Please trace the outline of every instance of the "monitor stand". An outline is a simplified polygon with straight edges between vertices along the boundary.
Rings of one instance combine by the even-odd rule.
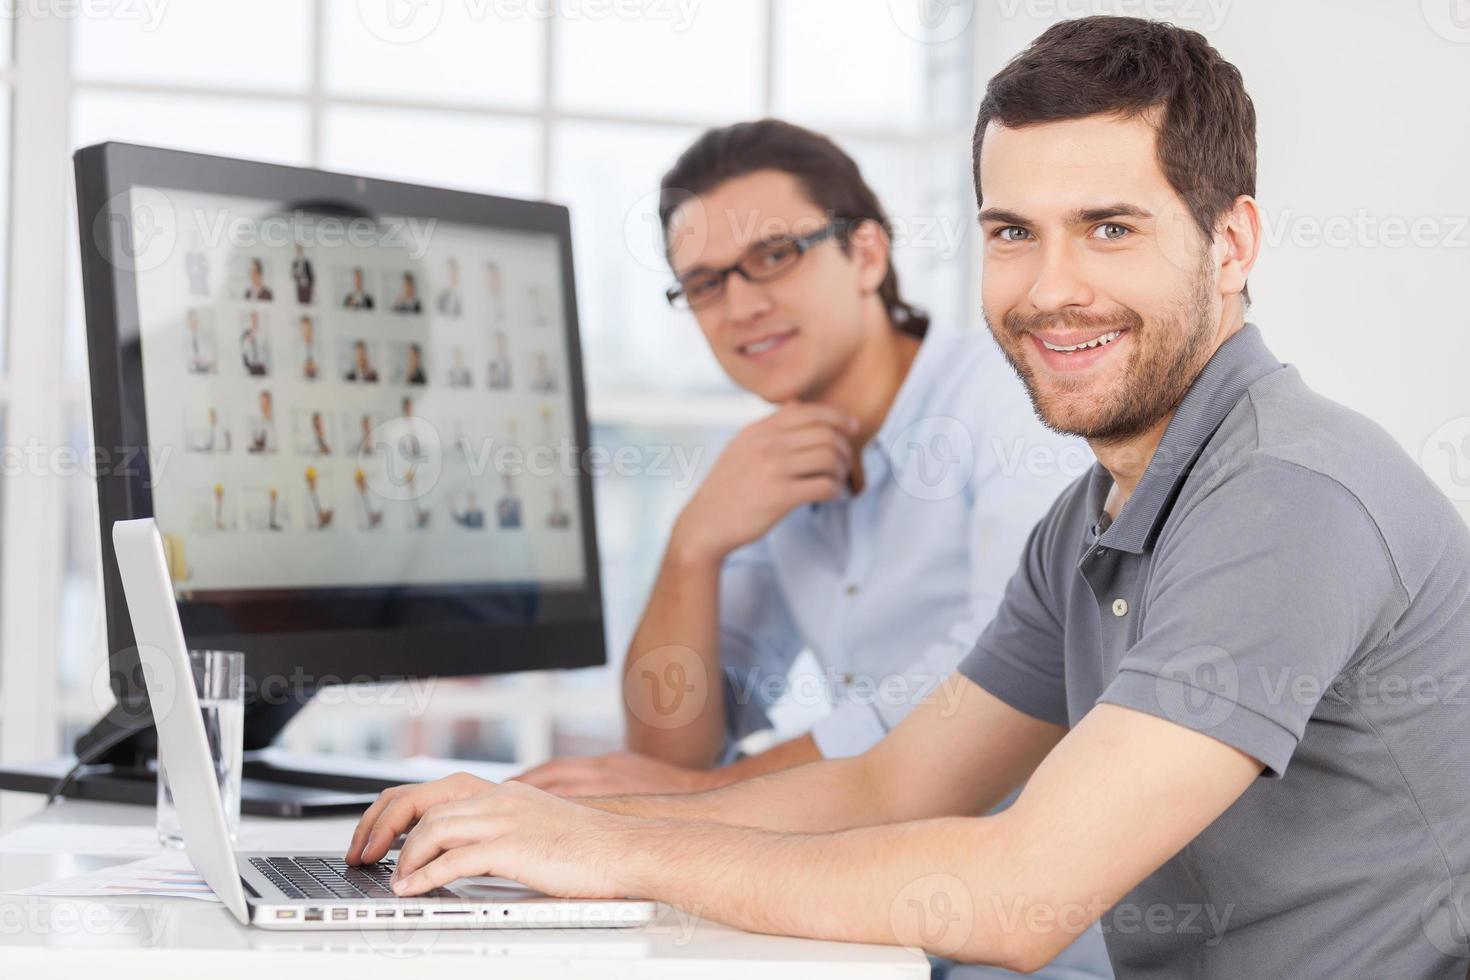
[[[360,813],[372,803],[380,789],[397,783],[390,780],[346,780],[337,773],[282,768],[272,763],[247,758],[243,769],[241,811],[247,815],[283,817],[337,816]],[[157,805],[156,768],[150,767],[140,769],[108,764],[86,766],[69,784],[64,797],[152,806]],[[49,793],[53,785],[71,768],[75,760],[69,757],[46,763],[0,767],[0,791]],[[339,788],[324,788],[325,783],[335,780]]]
[[[246,710],[241,813],[277,817],[301,817],[361,813],[384,788],[425,778],[422,771],[401,763],[336,756],[303,756],[269,745],[298,707]],[[81,757],[92,761],[71,780],[63,797],[156,806],[156,735],[147,705],[118,705],[76,741],[76,756],[28,765],[0,766],[0,791],[48,793]]]

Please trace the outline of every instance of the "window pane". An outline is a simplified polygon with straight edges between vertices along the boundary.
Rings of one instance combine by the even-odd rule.
[[[324,113],[323,167],[332,169],[522,197],[540,195],[540,126],[537,122],[512,119],[489,119],[458,113],[436,113],[414,110],[385,110],[336,107]]]
[[[95,478],[87,466],[78,466],[74,471],[62,474],[60,486],[65,500],[65,546],[58,632],[60,638],[59,683],[62,691],[92,693],[91,686],[107,648],[100,590],[100,549]],[[66,432],[67,445],[78,460],[88,459],[91,448],[90,402],[84,398],[80,404],[69,405]],[[94,718],[69,720],[90,723]],[[99,715],[107,705],[97,705]]]
[[[7,350],[8,346],[8,253],[11,234],[9,225],[8,206],[10,198],[10,128],[9,121],[11,100],[9,87],[0,86],[0,375],[6,371],[8,364]]]
[[[643,12],[637,17],[617,17],[618,4],[602,8],[584,3],[564,6],[556,24],[556,97],[560,109],[718,118],[759,115],[764,65],[765,4],[729,1],[694,5],[651,3],[632,5]],[[603,9],[607,16],[573,15],[581,9]]]
[[[302,91],[309,83],[311,4],[295,0],[254,0],[230,3],[219,0],[170,0],[166,3],[109,4],[104,15],[84,13],[75,19],[73,31],[74,71],[79,78],[214,85]]]
[[[82,288],[75,198],[68,202],[68,217],[67,250],[65,264],[66,290],[63,331],[63,375],[66,381],[89,385],[87,346]]]
[[[404,0],[323,0],[326,4],[324,79],[330,91],[392,99],[483,103],[530,107],[541,103],[544,25],[540,3],[408,2]]]
[[[842,140],[842,147],[856,159],[864,177],[881,200],[893,228],[893,262],[899,276],[901,295],[908,302],[930,313],[932,322],[938,327],[965,327],[978,323],[978,311],[967,310],[967,260],[975,229],[975,206],[970,186],[969,145],[962,137],[952,141],[886,142]]]
[[[689,313],[671,310],[662,294],[673,278],[664,262],[656,212],[658,180],[697,133],[691,130],[603,124],[563,124],[554,133],[554,197],[571,205],[584,358],[591,388],[624,391],[655,385],[671,388],[729,390],[729,385]]]
[[[301,165],[310,161],[308,107],[294,102],[256,102],[243,99],[85,92],[73,99],[73,146],[82,146],[106,140],[136,142],[201,152]]]
[[[597,532],[602,570],[603,602],[608,665],[560,673],[556,684],[563,689],[603,686],[616,688],[626,653],[644,608],[675,519],[714,464],[724,446],[746,419],[738,416],[725,425],[707,425],[680,419],[668,424],[593,421],[591,441],[611,458],[630,453],[632,459],[651,460],[658,453],[668,461],[666,466],[629,467],[618,473],[610,468],[594,475],[597,509]],[[752,405],[751,418],[766,410],[757,402]]]
[[[930,37],[899,15],[928,4],[853,3],[848,0],[778,0],[777,9],[774,104],[778,115],[812,126],[918,131],[957,126],[970,113],[968,83],[968,31],[953,37],[941,29]],[[964,26],[969,24],[965,4],[937,5],[946,17],[962,15]]]

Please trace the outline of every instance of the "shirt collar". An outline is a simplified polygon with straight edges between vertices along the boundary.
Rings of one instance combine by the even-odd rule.
[[[935,329],[931,327],[921,339],[920,346],[878,431],[864,449],[864,494],[889,477],[896,463],[892,445],[908,427],[921,418],[926,398],[932,389],[928,376],[932,373],[934,363],[943,364],[943,356],[935,351],[943,345],[935,336]],[[836,503],[850,502],[855,497],[845,480]],[[813,502],[806,510],[814,515],[824,510],[824,502]]]
[[[1107,547],[1138,554],[1150,547],[1185,477],[1217,429],[1253,383],[1283,366],[1268,350],[1257,327],[1250,323],[1222,344],[1198,375],[1177,408],[1140,482],[1116,519],[1103,532],[1098,543]],[[1092,514],[1101,514],[1104,500],[1113,480],[1101,463],[1095,463],[1090,477],[1088,497]]]
[[[928,380],[932,361],[939,356],[936,352],[942,345],[936,341],[932,327],[921,340],[920,346],[881,425],[872,442],[886,458],[892,459],[893,443],[901,433],[921,417],[926,395],[932,390]]]

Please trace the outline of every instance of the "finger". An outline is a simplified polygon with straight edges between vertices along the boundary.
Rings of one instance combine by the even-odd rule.
[[[397,787],[385,792],[386,799],[380,799],[381,805],[370,821],[367,813],[359,825],[365,828],[360,851],[356,856],[357,863],[370,863],[380,860],[391,848],[399,833],[410,829],[426,809],[436,804],[473,797],[493,790],[496,784],[462,771],[427,783]]]
[[[556,780],[566,768],[564,760],[554,760],[531,768],[509,780],[536,786],[544,786],[547,782]]]
[[[411,788],[410,786],[396,786],[383,790],[363,814],[355,828],[345,855],[347,863],[359,863],[361,850],[367,841],[368,835],[383,810],[397,794]]]
[[[487,818],[483,813],[463,812],[447,815],[433,815],[431,809],[431,816],[422,821],[406,840],[397,860],[393,879],[398,880],[406,877],[444,852],[452,848],[483,841],[488,835]]]
[[[839,432],[824,424],[814,424],[781,432],[773,447],[779,451],[797,451],[805,449],[827,447],[839,452],[846,458],[850,459],[853,450],[851,442],[847,435]]]
[[[781,463],[780,470],[783,475],[798,477],[819,476],[830,476],[836,479],[845,479],[849,471],[849,465],[846,459],[827,446],[796,452]]]
[[[599,760],[580,758],[556,759],[530,770],[513,780],[524,784],[544,788],[545,784],[564,778],[577,778],[594,771],[602,764]]]
[[[494,849],[493,845],[482,843],[452,848],[392,885],[395,894],[400,896],[417,895],[448,884],[460,878],[475,875],[492,875],[496,873],[492,860]]]
[[[392,844],[400,834],[411,831],[420,816],[435,800],[421,787],[413,787],[407,792],[399,794],[389,801],[369,828],[359,857],[359,863],[374,863],[382,859],[392,848]]]
[[[405,835],[404,848],[417,835],[430,833],[436,822],[462,816],[480,815],[492,809],[487,804],[490,795],[461,799],[457,799],[436,803],[425,808],[423,815],[417,820],[413,828]],[[400,865],[402,856],[402,849],[400,849]]]
[[[436,804],[469,796],[469,787],[452,776],[427,783],[405,787],[386,803],[369,829],[360,857],[361,863],[374,863],[387,854],[398,835],[411,829],[425,812]]]
[[[563,798],[614,795],[637,792],[630,784],[600,778],[582,777],[565,777],[538,788],[547,793]]]
[[[789,505],[793,507],[803,503],[811,503],[838,500],[842,493],[842,481],[829,476],[811,476],[792,481],[789,485]]]
[[[650,789],[638,783],[615,782],[590,780],[567,785],[558,796],[564,799],[574,799],[609,796],[648,794]]]

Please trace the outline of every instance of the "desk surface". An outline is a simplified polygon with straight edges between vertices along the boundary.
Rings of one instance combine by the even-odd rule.
[[[353,980],[414,977],[450,978],[595,976],[612,977],[748,977],[921,978],[929,975],[928,960],[916,950],[750,934],[660,906],[660,916],[651,926],[627,930],[483,930],[284,933],[241,927],[222,906],[169,898],[108,901],[9,895],[3,892],[138,859],[139,827],[152,827],[152,808],[65,800],[9,831],[42,826],[61,832],[89,828],[87,853],[35,850],[35,835],[0,839],[0,957],[8,977],[131,976],[266,980],[301,975],[334,977],[321,968],[349,964]],[[323,839],[347,839],[353,820],[292,821],[246,817],[241,833],[276,847],[304,850],[322,846]],[[116,851],[126,839],[134,850],[109,854],[109,833]]]

